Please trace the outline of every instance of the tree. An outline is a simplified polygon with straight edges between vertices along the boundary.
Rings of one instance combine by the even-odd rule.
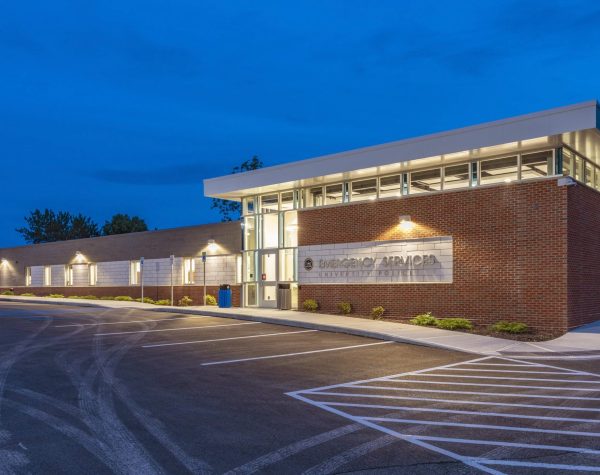
[[[72,239],[76,239],[94,237],[100,235],[98,225],[89,218],[81,214],[76,215],[72,215],[68,212],[62,211],[55,212],[46,208],[43,212],[37,209],[24,218],[28,226],[15,230],[21,234],[27,243],[37,244],[38,243],[62,241]]]
[[[113,216],[110,221],[106,221],[102,229],[103,235],[123,234],[137,232],[147,231],[148,228],[144,220],[137,216],[130,217],[129,215],[120,213]]]
[[[211,209],[217,209],[221,215],[221,221],[226,222],[240,219],[241,213],[241,203],[235,201],[213,198],[212,200]],[[241,165],[233,168],[232,174],[254,170],[264,167],[262,160],[256,155],[249,160],[244,161]]]

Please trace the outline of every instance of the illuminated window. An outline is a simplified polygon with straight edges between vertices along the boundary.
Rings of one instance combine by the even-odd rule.
[[[72,286],[73,284],[73,267],[72,265],[68,265],[64,267],[65,277],[65,285],[68,286]]]
[[[134,260],[136,261],[130,261],[130,285],[140,285],[141,279],[141,264],[139,260]]]
[[[272,194],[270,195],[266,195],[261,197],[261,213],[273,213],[278,211],[279,205],[279,198],[278,194]]]
[[[343,202],[343,184],[336,184],[334,185],[329,185],[325,187],[325,204],[328,205],[339,204]]]
[[[281,193],[281,204],[280,209],[283,210],[290,210],[294,209],[294,192],[292,191],[288,191],[290,192],[285,192]]]
[[[594,169],[591,163],[585,161],[584,166],[584,183],[589,186],[593,186],[594,184]]]
[[[309,207],[316,207],[324,205],[323,198],[323,187],[313,187],[308,190],[308,194],[306,206]]]
[[[183,261],[183,283],[187,285],[194,284],[195,262],[194,258],[185,258]]]
[[[296,280],[296,270],[295,266],[296,260],[296,249],[285,249],[279,251],[279,280],[291,282]]]
[[[44,266],[43,273],[43,285],[46,286],[50,286],[51,284],[51,266]]]
[[[470,182],[469,175],[469,163],[465,164],[446,166],[444,169],[444,190],[453,189],[469,187]]]
[[[244,250],[256,249],[257,244],[256,221],[256,217],[253,216],[244,218]]]
[[[97,264],[89,264],[88,268],[89,280],[89,286],[93,286],[97,285],[97,279],[98,275],[97,268]]]
[[[248,198],[244,198],[243,201],[243,215],[253,214],[255,210],[255,206],[254,205],[255,201],[254,197],[250,197]]]
[[[25,285],[27,286],[31,286],[32,282],[32,280],[31,267],[26,267],[25,270]]]
[[[441,190],[441,169],[434,169],[410,173],[410,194],[414,194]]]
[[[283,247],[297,247],[298,243],[298,213],[295,211],[290,211],[283,214],[284,224],[284,232],[283,236],[284,238]]]
[[[521,178],[524,179],[543,177],[550,175],[552,170],[553,159],[553,155],[552,151],[545,151],[543,152],[539,152],[527,154],[523,154],[521,158]]]
[[[518,160],[517,156],[510,156],[496,159],[481,161],[480,184],[490,184],[495,183],[510,182],[518,178]]]
[[[356,201],[374,200],[377,196],[377,179],[366,179],[368,180],[353,181],[351,185],[352,185],[351,194],[351,201],[355,202]]]
[[[277,248],[279,244],[279,221],[277,212],[272,214],[266,214],[261,217],[262,226],[261,234],[262,238],[262,248]]]
[[[397,197],[401,196],[401,175],[395,175],[391,176],[385,177],[380,178],[379,191],[379,195],[381,198],[390,197]]]
[[[244,269],[243,278],[244,282],[251,282],[256,281],[256,254],[255,250],[250,252],[244,252]]]

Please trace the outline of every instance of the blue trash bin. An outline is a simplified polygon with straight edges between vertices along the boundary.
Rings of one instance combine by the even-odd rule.
[[[223,284],[219,286],[218,303],[219,308],[231,308],[232,295],[231,288],[229,284]]]

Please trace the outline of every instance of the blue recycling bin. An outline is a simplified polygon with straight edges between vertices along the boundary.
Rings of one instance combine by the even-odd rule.
[[[219,286],[218,303],[219,308],[230,308],[232,300],[232,292],[229,284],[223,284]]]

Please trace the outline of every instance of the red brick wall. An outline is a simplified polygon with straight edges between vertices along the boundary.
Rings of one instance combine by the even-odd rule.
[[[32,293],[38,296],[46,296],[50,294],[61,294],[66,297],[71,296],[82,296],[93,295],[98,297],[109,296],[129,296],[133,298],[140,298],[141,294],[140,287],[128,286],[121,287],[21,287],[12,289],[16,295],[24,293]],[[174,299],[176,303],[185,295],[190,297],[193,301],[193,305],[200,305],[203,299],[203,286],[174,286]],[[166,286],[144,286],[144,296],[154,300],[165,299],[170,299],[170,287]],[[240,307],[240,286],[232,286],[232,305],[236,307]],[[218,286],[207,286],[207,293],[218,298]],[[0,287],[0,292],[7,289]]]
[[[568,257],[569,261],[568,280],[568,309],[570,326],[576,326],[595,321],[600,319],[600,193],[579,184],[568,188]]]
[[[336,304],[341,301],[350,301],[358,314],[369,314],[371,308],[378,305],[385,306],[387,316],[405,318],[429,311],[440,317],[463,316],[481,324],[487,324],[502,320],[522,321],[534,327],[561,331],[567,328],[566,280],[567,276],[566,241],[567,187],[558,187],[555,179],[507,185],[308,210],[299,212],[299,246],[308,245],[443,236],[453,236],[454,269],[453,283],[435,284],[301,285],[300,302],[307,298],[316,298],[324,312],[337,312]],[[410,215],[416,226],[411,232],[403,232],[397,227],[400,215]]]

